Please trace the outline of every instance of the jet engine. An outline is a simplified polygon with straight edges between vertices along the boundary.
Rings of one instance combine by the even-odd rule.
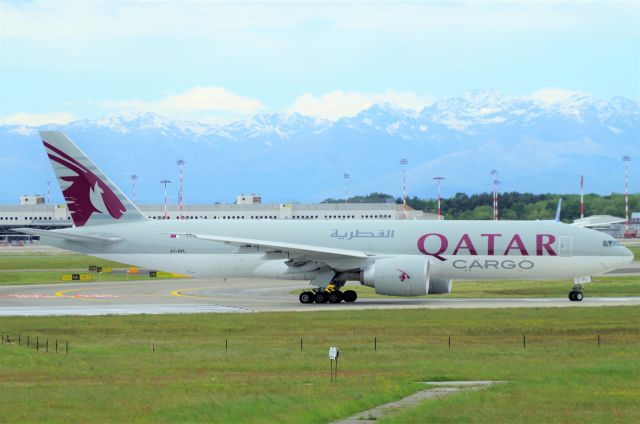
[[[375,292],[379,294],[395,296],[415,296],[426,295],[429,291],[429,263],[428,259],[423,257],[410,255],[397,255],[399,256],[375,259],[374,263],[363,270],[360,277],[362,284],[375,288]]]
[[[430,278],[429,283],[428,294],[442,294],[451,293],[452,289],[452,279],[434,278]]]

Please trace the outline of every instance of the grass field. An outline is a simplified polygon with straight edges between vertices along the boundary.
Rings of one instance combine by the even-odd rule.
[[[103,267],[122,268],[127,268],[129,265],[113,262],[80,254],[64,253],[49,254],[39,253],[32,253],[28,254],[22,253],[19,254],[11,253],[0,254],[0,271],[13,270],[24,270],[28,269],[33,270],[63,269],[72,270],[88,270],[89,266],[94,265]]]
[[[71,341],[70,355],[38,352],[15,343],[0,345],[0,422],[257,422],[318,423],[339,419],[426,388],[420,381],[482,379],[511,381],[481,392],[459,394],[443,400],[429,401],[402,413],[390,422],[538,422],[640,423],[640,307],[610,308],[569,308],[482,310],[428,310],[190,315],[174,316],[0,318],[0,330],[6,334],[45,338]],[[329,383],[328,346],[338,346],[341,350],[337,384]],[[448,348],[448,335],[452,335],[452,348]],[[372,343],[377,337],[377,352]]]
[[[109,261],[79,254],[55,253],[57,254],[0,254],[0,285],[47,284],[62,282],[62,274],[75,273],[87,273],[89,266],[93,265],[105,268],[125,269],[130,267],[130,265]],[[125,274],[99,273],[92,273],[92,281],[98,282],[103,281],[107,282],[116,281],[143,280],[150,279],[149,274],[138,274],[131,273]],[[159,273],[157,278],[171,278],[172,275],[165,273]]]
[[[628,246],[629,249],[633,252],[634,256],[634,260],[639,261],[640,259],[640,246]]]

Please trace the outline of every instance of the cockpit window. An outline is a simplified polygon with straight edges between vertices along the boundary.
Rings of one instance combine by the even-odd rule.
[[[615,240],[606,240],[604,241],[603,242],[603,246],[606,247],[610,247],[617,246],[620,244],[619,241]]]

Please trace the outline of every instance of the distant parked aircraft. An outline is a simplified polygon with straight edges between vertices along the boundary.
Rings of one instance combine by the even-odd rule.
[[[510,221],[320,220],[308,221],[286,220],[261,221],[177,220],[150,220],[61,132],[44,130],[40,134],[71,214],[74,228],[51,231],[23,228],[18,231],[41,236],[44,243],[102,258],[197,277],[269,277],[297,280],[310,280],[313,288],[299,296],[301,303],[354,302],[357,296],[354,290],[340,291],[346,281],[359,281],[383,295],[406,296],[447,293],[452,290],[452,280],[539,279],[574,278],[574,285],[569,295],[571,301],[580,301],[584,297],[579,283],[588,276],[613,270],[632,261],[633,254],[608,235],[588,229],[552,221]]]

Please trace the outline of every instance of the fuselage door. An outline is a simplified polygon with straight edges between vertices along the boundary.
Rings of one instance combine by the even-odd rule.
[[[572,237],[570,236],[560,236],[559,243],[559,256],[564,257],[568,257],[572,256]]]

